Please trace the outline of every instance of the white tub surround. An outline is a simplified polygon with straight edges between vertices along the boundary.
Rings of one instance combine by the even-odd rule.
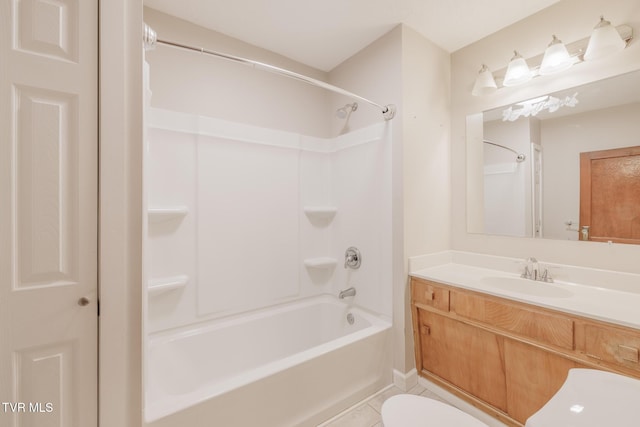
[[[145,416],[149,426],[261,425],[276,426],[319,423],[392,382],[390,323],[391,313],[391,238],[391,122],[378,123],[332,139],[323,139],[214,118],[152,108],[149,112],[149,140],[147,153],[148,237],[145,241],[149,296],[146,315]],[[366,260],[358,271],[342,268],[346,248],[356,245]],[[357,295],[343,301],[335,298],[341,290],[356,287]],[[348,323],[347,312],[353,315],[355,323]]]
[[[391,372],[388,368],[391,323],[330,296],[321,296],[206,323],[199,326],[153,334],[149,340],[145,415],[149,427],[174,426],[247,425],[276,426],[318,423],[391,383]],[[348,314],[353,315],[353,323],[349,323]]]
[[[332,139],[323,139],[219,119],[154,108],[149,108],[146,184],[148,199],[148,237],[145,242],[147,255],[145,269],[149,279],[149,290],[153,297],[149,299],[146,330],[152,333],[246,312],[302,298],[331,293],[353,286],[358,288],[358,305],[391,318],[391,260],[386,255],[391,227],[390,150],[391,122],[379,123]],[[345,249],[356,245],[367,261],[357,272],[342,269]],[[184,286],[158,287],[178,276],[189,277]]]
[[[640,329],[640,275],[636,274],[547,263],[539,259],[539,265],[543,268],[547,268],[554,282],[548,283],[519,278],[524,269],[526,260],[455,251],[447,251],[434,254],[410,258],[410,276],[417,277],[470,290],[476,291],[598,320]]]

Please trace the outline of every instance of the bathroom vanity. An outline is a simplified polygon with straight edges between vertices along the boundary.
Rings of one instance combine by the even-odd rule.
[[[503,274],[483,279],[460,280],[461,286],[448,278],[457,274],[462,277],[479,276],[471,266],[465,274],[458,274],[466,267],[449,266],[431,273],[429,269],[411,274],[411,303],[415,348],[416,366],[419,374],[509,425],[520,426],[552,397],[565,380],[569,369],[579,367],[595,368],[640,378],[640,329],[635,325],[634,301],[621,302],[620,316],[607,320],[606,315],[597,311],[590,313],[587,306],[592,303],[597,307],[597,293],[609,291],[585,286],[585,298],[579,286],[560,286],[521,279],[516,275]],[[640,294],[617,292],[623,297],[640,298]],[[562,306],[573,307],[566,311]]]

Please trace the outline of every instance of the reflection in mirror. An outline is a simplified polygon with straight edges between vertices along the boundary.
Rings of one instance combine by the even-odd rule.
[[[467,231],[474,233],[557,239],[607,241],[640,244],[640,70],[467,117]]]

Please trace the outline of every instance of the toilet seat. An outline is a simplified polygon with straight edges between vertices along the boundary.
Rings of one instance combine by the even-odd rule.
[[[600,427],[608,425],[619,427],[637,427],[640,423],[640,380],[608,372],[589,369],[574,368],[569,370],[567,378],[556,394],[537,412],[528,419],[525,426],[529,427],[568,426],[577,427]]]
[[[487,425],[467,414],[447,404],[428,398],[420,396],[407,394],[401,394],[390,397],[383,403],[381,411],[382,419],[384,427],[488,427]]]

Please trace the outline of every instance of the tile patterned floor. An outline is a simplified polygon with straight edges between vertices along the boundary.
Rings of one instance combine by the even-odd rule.
[[[383,402],[388,398],[394,395],[403,393],[403,391],[396,387],[392,387],[369,399],[335,419],[319,425],[319,427],[382,427],[382,422],[380,413]],[[430,391],[419,385],[417,385],[406,393],[424,396],[447,403],[449,403]]]

